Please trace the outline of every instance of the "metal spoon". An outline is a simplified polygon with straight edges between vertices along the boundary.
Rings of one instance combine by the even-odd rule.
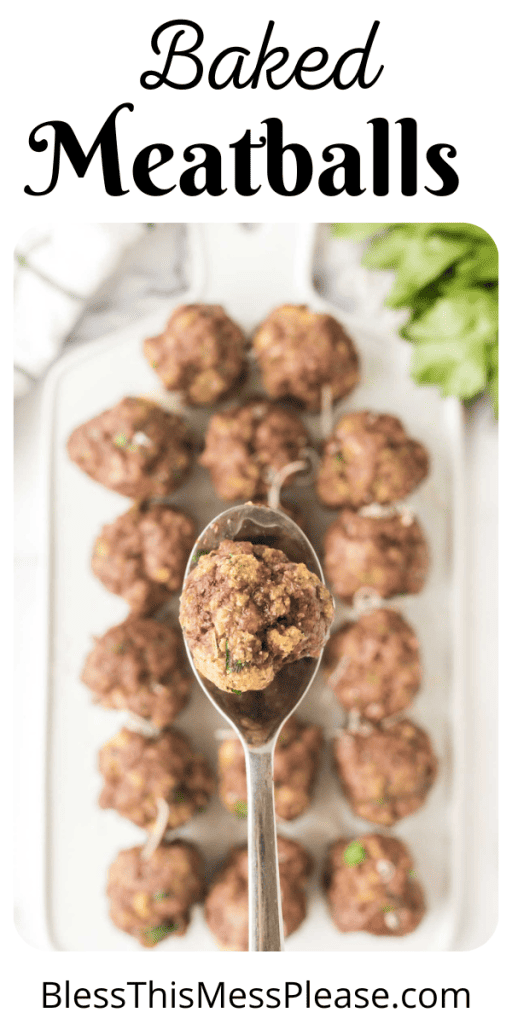
[[[266,689],[234,695],[219,688],[197,671],[187,643],[187,653],[194,673],[207,696],[235,729],[243,745],[246,763],[248,798],[249,927],[249,951],[282,951],[283,942],[273,785],[273,762],[276,740],[283,724],[303,698],[316,675],[320,658],[305,658],[284,667]],[[196,541],[185,571],[186,577],[197,562],[197,553],[216,549],[223,539],[250,541],[282,550],[293,562],[303,563],[323,581],[322,570],[314,549],[300,528],[285,514],[270,508],[248,504],[234,507],[220,514],[207,526]]]

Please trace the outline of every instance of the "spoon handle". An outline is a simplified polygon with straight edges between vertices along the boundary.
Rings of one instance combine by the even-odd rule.
[[[283,943],[282,919],[273,788],[273,749],[254,750],[248,749],[246,755],[248,794],[248,854],[249,876],[249,951],[281,951]]]

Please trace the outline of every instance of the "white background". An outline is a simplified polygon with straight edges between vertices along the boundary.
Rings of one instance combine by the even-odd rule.
[[[510,279],[509,159],[505,141],[509,119],[508,54],[504,4],[432,0],[427,6],[401,2],[340,4],[318,0],[311,7],[263,0],[253,7],[234,2],[156,2],[140,5],[92,0],[82,6],[50,0],[43,4],[24,2],[13,17],[8,42],[12,60],[3,98],[15,109],[12,144],[13,178],[4,191],[9,229],[4,232],[6,311],[10,305],[8,286],[10,249],[23,224],[52,220],[133,221],[210,220],[361,220],[470,221],[481,224],[494,236],[500,249],[502,283]],[[13,1003],[8,1019],[18,1019],[24,1010],[35,1021],[41,1016],[41,980],[69,980],[77,986],[115,985],[151,975],[156,983],[226,980],[228,985],[268,985],[309,977],[316,986],[385,987],[393,992],[405,987],[470,986],[473,1020],[508,1019],[510,945],[506,923],[511,898],[508,868],[501,879],[501,925],[486,945],[472,952],[441,954],[315,955],[298,953],[260,957],[226,954],[216,957],[145,955],[46,954],[26,946],[11,926],[10,899],[4,898],[8,982],[2,998]],[[274,42],[285,44],[296,57],[314,42],[327,47],[334,60],[344,49],[363,45],[374,17],[381,20],[370,68],[384,64],[384,72],[373,89],[338,92],[332,86],[308,94],[294,85],[274,93],[262,83],[257,90],[212,92],[205,83],[190,92],[178,93],[166,87],[148,93],[139,86],[140,73],[162,65],[150,48],[150,36],[158,25],[175,16],[198,20],[207,35],[202,54],[206,63],[224,46],[239,44],[257,52],[269,17],[276,19]],[[318,161],[322,148],[335,142],[350,142],[362,151],[363,183],[371,187],[370,117],[416,117],[419,127],[419,191],[416,197],[399,196],[397,136],[392,139],[391,195],[325,198],[312,186],[302,197],[281,199],[264,188],[250,200],[236,196],[232,188],[229,145],[249,127],[258,135],[259,122],[270,115],[283,118],[286,141],[301,141]],[[118,123],[125,195],[114,199],[105,195],[96,158],[84,182],[64,165],[57,189],[48,197],[32,198],[22,194],[25,183],[41,188],[49,179],[49,155],[31,153],[26,142],[33,126],[54,117],[69,121],[86,150],[114,105],[130,101],[135,113],[122,112]],[[131,183],[130,168],[137,151],[153,142],[167,142],[179,156],[186,145],[204,140],[216,144],[226,158],[225,196],[188,199],[177,191],[156,200],[142,195]],[[438,184],[420,154],[437,141],[455,144],[460,185],[455,195],[441,200],[423,190],[423,184]],[[501,835],[503,866],[508,865],[510,745],[504,732],[510,719],[510,700],[503,684],[501,768],[502,786]],[[472,500],[484,505],[490,495],[473,480]],[[510,380],[507,344],[502,345],[502,381]],[[505,383],[501,426],[510,438]],[[502,565],[511,552],[504,536],[501,552]],[[502,293],[502,317],[508,317],[506,287]],[[502,601],[502,617],[510,611],[510,600]],[[510,337],[505,318],[502,337]],[[136,1015],[124,1010],[123,1021]],[[2,878],[11,878],[8,864]]]

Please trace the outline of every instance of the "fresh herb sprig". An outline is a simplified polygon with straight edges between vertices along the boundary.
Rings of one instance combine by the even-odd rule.
[[[418,384],[438,386],[444,395],[452,395],[468,401],[487,389],[498,416],[498,254],[496,245],[486,231],[475,225],[463,223],[401,224],[397,223],[333,224],[333,234],[357,241],[370,240],[361,262],[368,268],[395,270],[395,278],[385,303],[392,308],[410,308],[410,317],[400,330],[401,336],[414,344],[411,363],[411,375]]]

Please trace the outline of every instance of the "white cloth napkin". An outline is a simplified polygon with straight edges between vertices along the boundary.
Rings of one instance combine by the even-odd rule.
[[[14,362],[14,380],[15,398],[25,394],[33,381],[40,377],[59,354],[65,343],[90,340],[121,325],[126,318],[141,315],[163,294],[169,294],[183,287],[185,268],[184,230],[182,225],[112,224],[73,224],[34,227],[20,236],[15,251],[14,300],[15,317]]]

